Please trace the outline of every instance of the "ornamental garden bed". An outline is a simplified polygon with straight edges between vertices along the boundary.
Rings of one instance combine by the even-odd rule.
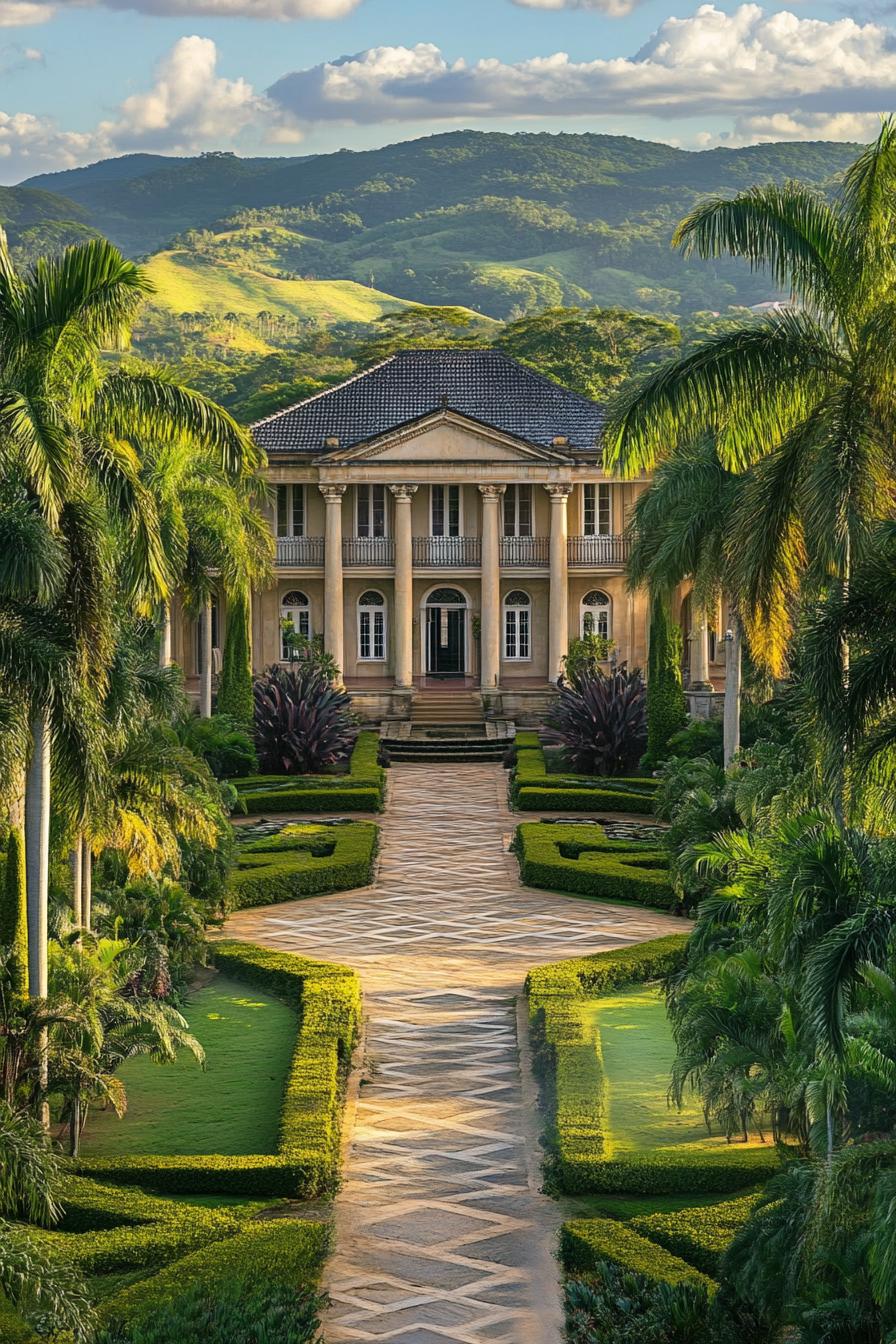
[[[546,822],[524,822],[518,826],[514,843],[522,879],[527,885],[610,901],[630,901],[672,911],[677,907],[677,900],[668,876],[667,852],[653,841],[611,840],[602,826]]]
[[[699,1105],[679,1112],[667,1109],[666,1094],[674,1047],[656,981],[682,964],[688,936],[675,935],[628,948],[534,968],[527,978],[530,1029],[547,1125],[545,1175],[549,1190],[570,1200],[578,1215],[563,1224],[560,1254],[567,1274],[584,1277],[610,1264],[654,1282],[692,1285],[711,1295],[720,1256],[753,1209],[755,1187],[781,1169],[778,1151],[769,1144],[728,1144],[723,1136],[707,1135]]]
[[[372,881],[378,842],[378,827],[370,822],[343,821],[331,823],[262,824],[236,831],[239,844],[236,864],[228,880],[225,905],[230,910],[274,904],[367,885]]]
[[[276,1141],[271,1151],[229,1152],[223,1145],[213,1152],[152,1152],[86,1156],[79,1161],[78,1171],[101,1181],[134,1184],[162,1193],[313,1198],[331,1193],[337,1182],[344,1078],[360,1023],[360,985],[356,973],[348,968],[232,941],[214,944],[214,961],[225,976],[283,999],[297,1010],[295,1040],[280,1099]]]
[[[657,781],[650,776],[625,778],[548,772],[545,756],[536,731],[518,732],[515,739],[516,761],[510,777],[509,800],[512,807],[522,811],[594,812],[599,811],[652,815]]]
[[[344,811],[376,813],[382,811],[385,787],[385,771],[377,762],[379,734],[371,731],[362,731],[357,737],[346,773],[329,775],[254,775],[232,781],[238,793],[237,807],[243,815],[272,814],[287,812],[324,813]]]

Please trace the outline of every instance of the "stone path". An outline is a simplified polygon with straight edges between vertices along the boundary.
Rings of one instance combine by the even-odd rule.
[[[645,911],[524,889],[507,846],[517,820],[506,808],[506,774],[495,765],[397,765],[392,768],[377,881],[373,888],[240,913],[228,920],[228,934],[356,966],[363,979],[367,1020],[365,1070],[349,1135],[344,1185],[336,1201],[335,1246],[325,1285],[332,1303],[324,1325],[327,1344],[369,1340],[405,1344],[558,1344],[562,1331],[556,1248],[557,1207],[541,1194],[534,1084],[520,1059],[516,1000],[530,965],[635,942],[683,928],[679,920]]]

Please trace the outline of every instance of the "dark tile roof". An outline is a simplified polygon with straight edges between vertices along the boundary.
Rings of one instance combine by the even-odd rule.
[[[339,450],[359,444],[442,409],[449,409],[528,443],[550,449],[555,438],[566,436],[569,445],[559,452],[593,452],[603,419],[602,406],[563,388],[495,350],[434,349],[402,351],[344,383],[258,422],[252,427],[256,441],[268,454],[289,453],[325,454],[325,438],[339,438]]]

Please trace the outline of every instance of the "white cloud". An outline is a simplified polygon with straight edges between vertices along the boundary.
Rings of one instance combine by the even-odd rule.
[[[286,75],[272,86],[268,94],[301,124],[320,122],[355,123],[599,115],[650,115],[667,118],[727,115],[731,117],[873,114],[896,104],[896,35],[884,25],[843,18],[832,21],[802,18],[786,11],[771,14],[751,2],[728,14],[706,3],[688,18],[667,18],[639,51],[632,56],[575,63],[563,52],[510,64],[494,59],[449,62],[436,46],[381,47]]]
[[[803,141],[829,140],[867,142],[876,137],[880,127],[880,115],[873,113],[851,112],[802,114],[798,112],[738,117],[732,131],[718,136],[698,137],[703,144],[720,144],[730,146],[798,140]]]
[[[0,28],[9,27],[29,26],[45,23],[53,17],[55,11],[52,5],[37,3],[32,3],[27,0],[0,0]]]
[[[182,37],[159,63],[151,89],[122,101],[115,115],[86,133],[61,130],[53,121],[27,113],[8,114],[0,111],[0,162],[5,180],[15,180],[47,170],[76,166],[105,157],[137,150],[186,154],[213,147],[232,145],[250,126],[260,135],[276,135],[278,139],[295,140],[301,134],[294,124],[284,125],[280,111],[242,79],[229,80],[217,73],[217,48],[212,40],[196,36]]]
[[[610,17],[621,17],[631,12],[643,0],[511,0],[519,7],[557,11],[565,9],[600,11]]]

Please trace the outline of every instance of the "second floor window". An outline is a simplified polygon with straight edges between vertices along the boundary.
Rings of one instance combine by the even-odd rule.
[[[303,484],[277,485],[276,503],[277,509],[277,534],[278,538],[293,537],[301,537],[305,535],[305,488]]]
[[[584,484],[583,533],[587,536],[603,536],[610,535],[612,530],[611,488],[608,483]]]
[[[532,537],[532,485],[508,485],[504,497],[504,537]]]
[[[386,537],[386,485],[363,484],[357,486],[356,535],[360,538]]]
[[[436,537],[456,537],[460,535],[460,487],[456,485],[432,485],[431,490],[431,536]]]

